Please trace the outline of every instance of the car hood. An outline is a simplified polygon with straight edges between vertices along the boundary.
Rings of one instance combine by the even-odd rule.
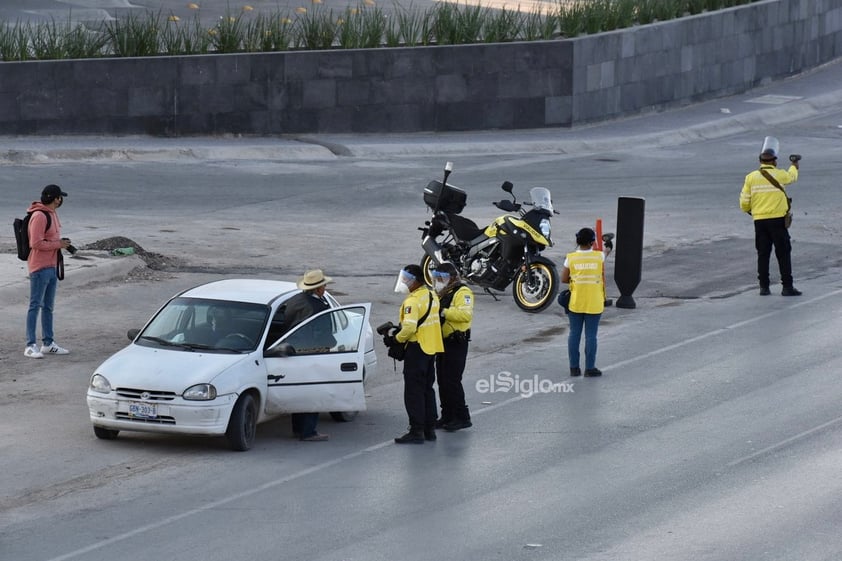
[[[168,391],[180,394],[190,386],[201,383],[210,383],[220,374],[232,366],[249,358],[250,354],[207,353],[155,348],[132,344],[113,355],[99,366],[95,372],[107,378],[112,388],[123,387],[146,390]]]

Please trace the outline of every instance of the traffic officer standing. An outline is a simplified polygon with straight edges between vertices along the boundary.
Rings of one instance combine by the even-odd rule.
[[[760,167],[746,176],[740,196],[740,208],[753,217],[755,233],[755,245],[757,253],[757,266],[760,295],[770,295],[770,282],[769,265],[773,247],[778,262],[783,296],[798,296],[803,293],[794,287],[791,260],[791,241],[785,218],[790,210],[790,202],[784,186],[798,181],[800,156],[796,155],[790,156],[791,164],[787,170],[777,168],[777,161],[779,142],[773,137],[766,137],[759,157]]]
[[[457,269],[450,263],[443,263],[432,273],[436,290],[440,299],[440,312],[444,352],[436,356],[436,376],[439,388],[441,415],[436,424],[436,428],[443,428],[448,431],[454,431],[473,426],[466,403],[462,381],[468,350],[473,313],[474,297],[473,292],[460,280]]]
[[[409,431],[402,436],[394,439],[397,444],[423,444],[425,440],[435,440],[436,406],[434,386],[435,376],[435,355],[444,350],[439,315],[439,299],[423,282],[423,272],[420,266],[412,264],[401,269],[395,291],[408,294],[401,306],[399,330],[392,335],[393,340],[391,344],[405,344],[406,348],[404,360],[404,401],[409,420]]]
[[[596,239],[595,232],[590,228],[583,228],[576,233],[577,251],[567,254],[561,273],[561,282],[570,284],[571,293],[568,314],[570,329],[568,337],[568,353],[571,376],[578,376],[582,374],[580,366],[580,347],[583,328],[585,336],[585,377],[599,377],[603,374],[596,366],[598,327],[606,299],[604,281],[604,253],[593,249]],[[607,245],[604,251],[611,251]]]

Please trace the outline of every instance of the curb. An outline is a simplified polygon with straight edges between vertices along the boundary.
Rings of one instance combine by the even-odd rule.
[[[80,250],[75,257],[66,256],[65,261],[65,279],[61,281],[61,287],[81,287],[94,282],[106,282],[127,276],[130,272],[139,268],[146,268],[146,263],[137,255],[114,257],[103,251],[90,251]],[[26,263],[19,260],[15,254],[0,254],[0,293],[9,293],[29,290],[27,267]]]

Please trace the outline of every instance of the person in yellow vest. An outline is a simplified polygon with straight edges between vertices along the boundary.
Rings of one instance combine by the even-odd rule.
[[[469,410],[466,404],[462,380],[468,351],[473,314],[474,300],[473,292],[461,280],[455,266],[450,263],[442,263],[432,272],[434,287],[440,298],[440,312],[444,351],[436,356],[436,378],[438,383],[441,411],[441,415],[435,426],[451,432],[472,426]]]
[[[561,281],[570,285],[569,317],[570,329],[568,339],[568,353],[571,376],[580,376],[582,372],[580,366],[580,345],[583,328],[585,335],[585,377],[599,377],[603,374],[596,366],[598,328],[605,301],[604,270],[604,254],[593,247],[596,240],[595,231],[589,228],[583,228],[576,233],[576,242],[578,249],[574,252],[567,254],[561,274]]]
[[[772,137],[767,137],[767,142],[772,139],[771,147],[767,147],[766,141],[759,157],[760,167],[747,175],[740,195],[740,209],[752,215],[755,232],[755,245],[757,253],[757,266],[760,295],[767,295],[771,294],[769,267],[773,246],[778,263],[781,280],[783,296],[798,296],[803,293],[794,287],[791,260],[791,244],[789,232],[785,222],[785,217],[789,210],[788,196],[784,186],[795,182],[798,178],[800,156],[793,156],[788,170],[777,168],[777,140]],[[780,185],[779,189],[767,175]]]
[[[412,264],[401,269],[395,291],[407,295],[401,306],[399,317],[400,321],[398,330],[389,336],[395,340],[390,344],[404,344],[406,348],[403,371],[404,379],[404,402],[409,420],[409,429],[407,433],[394,439],[397,444],[423,444],[425,440],[436,440],[435,428],[437,409],[434,386],[435,376],[435,355],[444,351],[439,313],[439,300],[435,292],[429,289],[423,281],[423,272],[420,266]]]

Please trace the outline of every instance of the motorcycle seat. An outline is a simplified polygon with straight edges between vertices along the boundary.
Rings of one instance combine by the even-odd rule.
[[[474,221],[456,214],[452,214],[448,216],[451,225],[452,233],[459,239],[465,241],[471,241],[483,235],[483,230],[478,227]]]

